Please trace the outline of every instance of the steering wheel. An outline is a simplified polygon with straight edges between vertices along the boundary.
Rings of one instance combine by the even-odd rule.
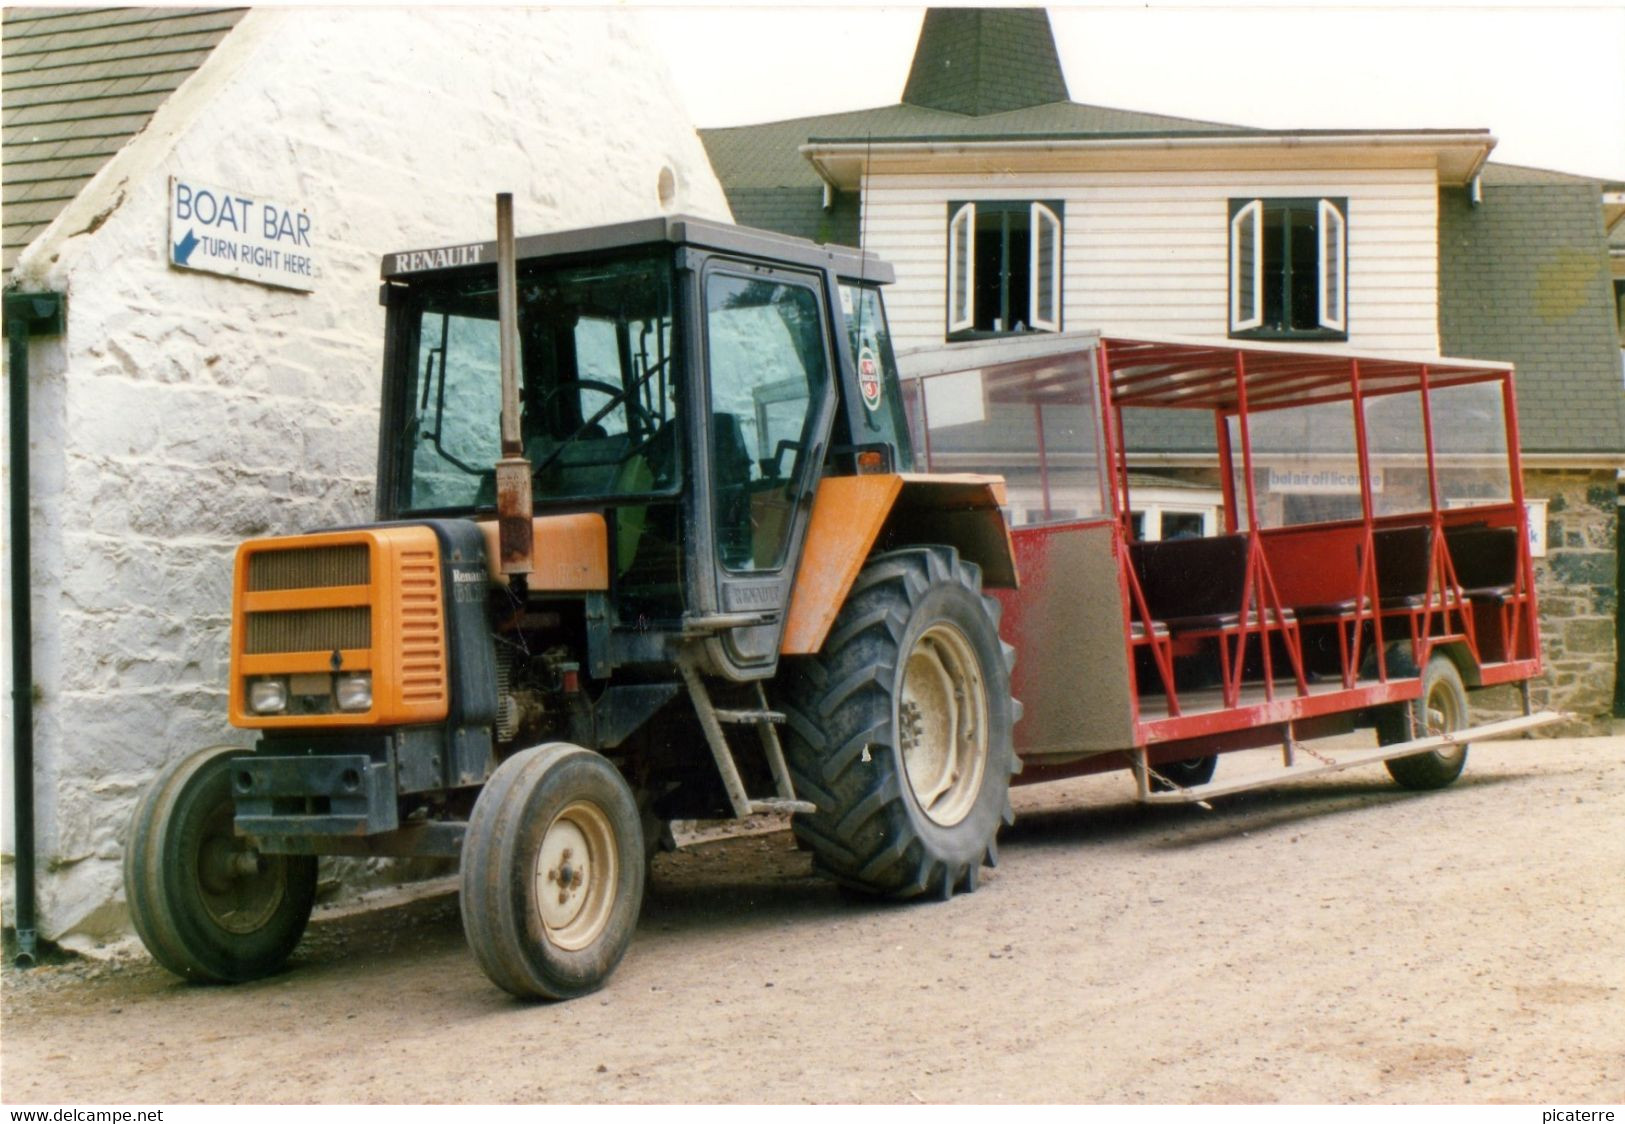
[[[575,440],[590,426],[597,423],[617,405],[624,405],[628,415],[628,428],[652,432],[658,427],[657,420],[642,404],[625,389],[601,380],[587,379],[571,379],[558,382],[542,397],[541,406],[544,410],[554,397],[569,388],[590,390],[606,395],[610,400],[594,412],[568,440]]]

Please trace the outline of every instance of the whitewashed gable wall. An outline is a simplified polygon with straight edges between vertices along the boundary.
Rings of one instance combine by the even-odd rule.
[[[520,235],[659,215],[658,181],[663,167],[676,174],[670,209],[727,219],[727,204],[678,94],[631,12],[603,10],[446,9],[255,9],[19,261],[18,282],[68,293],[67,337],[34,345],[34,598],[41,935],[83,942],[124,928],[119,869],[124,829],[135,797],[161,766],[202,745],[252,740],[225,723],[231,555],[240,539],[371,519],[383,319],[378,303],[380,257],[390,251],[494,237],[494,193],[513,190]],[[173,174],[311,209],[323,277],[307,295],[168,267],[167,180]]]

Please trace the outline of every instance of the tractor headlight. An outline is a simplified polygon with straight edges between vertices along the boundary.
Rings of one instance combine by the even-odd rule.
[[[282,677],[264,677],[251,680],[249,684],[249,707],[256,714],[272,714],[284,712],[287,708],[289,695],[287,678]]]
[[[338,707],[341,711],[362,712],[372,709],[372,689],[370,672],[359,673],[338,675],[335,680],[335,695]]]

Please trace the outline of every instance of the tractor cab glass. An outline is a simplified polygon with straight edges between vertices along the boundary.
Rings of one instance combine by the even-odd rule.
[[[670,493],[677,483],[677,389],[674,381],[671,268],[668,254],[650,254],[588,265],[519,264],[519,309],[521,428],[537,505]],[[409,307],[408,392],[404,439],[399,444],[400,511],[405,515],[495,508],[494,463],[499,450],[500,392],[496,281],[491,274],[418,284]]]

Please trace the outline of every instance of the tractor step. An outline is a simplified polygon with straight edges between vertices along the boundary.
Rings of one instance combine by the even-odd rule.
[[[783,724],[786,720],[786,716],[783,712],[763,709],[732,709],[714,708],[714,713],[719,722],[733,724],[753,724],[764,722],[775,724]]]
[[[816,813],[818,807],[813,803],[797,799],[765,799],[749,801],[751,814],[777,814]]]
[[[753,684],[756,707],[721,709],[714,706],[703,678],[692,660],[685,656],[679,660],[679,666],[735,815],[740,820],[753,814],[768,812],[814,812],[816,806],[797,799],[776,728],[785,721],[785,714],[770,708],[765,690],[760,682]],[[752,800],[747,793],[723,728],[723,723],[755,726],[774,781],[775,797],[763,800]]]

